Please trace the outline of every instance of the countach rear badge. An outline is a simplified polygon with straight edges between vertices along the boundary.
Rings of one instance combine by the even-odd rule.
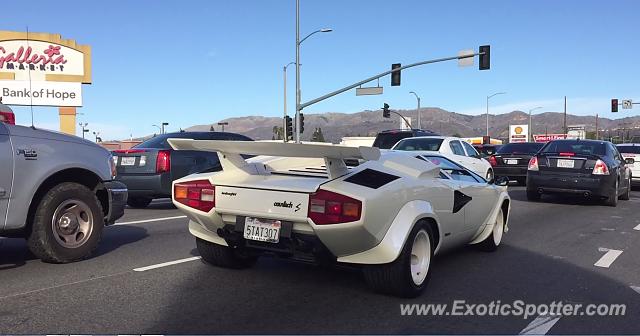
[[[285,201],[283,202],[275,202],[274,201],[273,206],[277,207],[288,208],[293,208],[293,203],[289,201]],[[294,213],[300,210],[301,205],[299,202],[295,207]]]

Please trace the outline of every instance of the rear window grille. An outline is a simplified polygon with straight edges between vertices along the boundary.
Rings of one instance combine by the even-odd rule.
[[[400,177],[371,169],[365,169],[345,179],[345,181],[355,184],[360,185],[374,189],[377,189],[399,178]]]

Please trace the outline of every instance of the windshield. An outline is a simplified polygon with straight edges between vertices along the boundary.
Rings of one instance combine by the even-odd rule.
[[[426,160],[440,167],[441,171],[447,174],[440,174],[448,178],[449,177],[454,180],[470,182],[485,183],[486,180],[474,173],[446,158],[441,156],[435,156],[423,155],[418,157]]]
[[[392,148],[396,150],[411,151],[438,151],[444,139],[432,138],[409,138],[400,141]]]
[[[617,148],[620,153],[629,154],[640,154],[640,146],[628,145],[618,145]]]
[[[387,133],[379,133],[376,138],[372,147],[376,147],[380,149],[390,149],[399,141],[405,138],[412,136],[412,133],[406,132],[391,132]]]
[[[503,146],[497,150],[496,154],[534,154],[538,152],[544,145],[543,143],[511,143]]]
[[[543,148],[542,153],[573,153],[577,155],[599,155],[601,156],[606,154],[606,148],[604,143],[598,142],[585,141],[569,140],[561,140],[557,141],[553,141],[549,143]]]

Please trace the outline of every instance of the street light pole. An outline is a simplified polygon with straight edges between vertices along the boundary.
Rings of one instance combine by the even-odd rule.
[[[420,129],[421,129],[421,120],[420,103],[421,99],[420,98],[414,91],[411,91],[410,94],[412,94],[416,97],[417,101],[417,128]]]
[[[162,134],[165,134],[165,130],[164,127],[169,125],[170,124],[166,122],[162,122],[161,125],[162,126],[161,131]]]
[[[499,93],[495,93],[489,96],[487,96],[486,101],[486,136],[489,137],[489,99],[497,95],[504,94],[506,94],[506,92],[497,92]]]
[[[295,61],[296,71],[296,119],[296,143],[300,143],[300,129],[301,125],[300,121],[301,101],[300,74],[300,44],[305,40],[311,36],[317,33],[323,32],[331,32],[332,29],[325,28],[312,32],[302,39],[300,39],[300,31],[299,27],[300,19],[299,11],[300,5],[300,0],[296,0],[296,57]]]
[[[528,136],[529,137],[528,141],[533,141],[533,137],[532,122],[532,111],[543,108],[541,107],[536,107],[534,108],[529,110],[529,115]]]
[[[283,128],[283,142],[287,142],[288,141],[287,136],[287,125],[286,121],[287,113],[287,83],[286,85],[287,79],[287,69],[291,64],[295,64],[295,62],[291,62],[289,63],[283,67],[284,90],[284,97],[283,101],[284,107]]]

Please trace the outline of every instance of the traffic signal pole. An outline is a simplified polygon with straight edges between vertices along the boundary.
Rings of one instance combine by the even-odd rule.
[[[411,64],[407,65],[381,73],[358,82],[327,94],[309,101],[305,103],[301,103],[297,105],[297,113],[303,109],[309,106],[317,103],[365,84],[395,72],[398,72],[402,70],[418,66],[423,65],[447,61],[464,59],[484,55],[484,52],[477,53],[463,55],[443,58],[424,61]]]

